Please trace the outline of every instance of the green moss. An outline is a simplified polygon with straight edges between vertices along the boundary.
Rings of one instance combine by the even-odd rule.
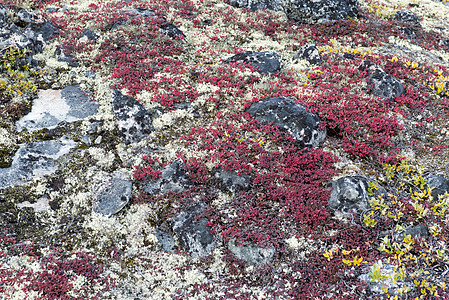
[[[17,146],[0,146],[0,168],[7,168],[11,167],[13,159],[14,154],[15,154],[19,147]]]

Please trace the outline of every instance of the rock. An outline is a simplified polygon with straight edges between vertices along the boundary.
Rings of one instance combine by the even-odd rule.
[[[378,188],[373,196],[368,196],[368,183],[370,180],[362,176],[348,176],[339,179],[328,184],[332,189],[328,202],[329,207],[334,210],[338,210],[344,212],[351,212],[360,213],[370,208],[369,199],[386,193],[385,189],[381,187]]]
[[[332,21],[343,20],[351,18],[357,18],[358,14],[358,4],[356,0],[284,0],[283,7],[288,19],[301,23],[314,24],[326,23]]]
[[[118,212],[128,203],[132,193],[132,185],[131,181],[125,180],[118,178],[110,178],[101,183],[97,188],[97,191],[94,196],[94,203],[93,210],[96,212],[108,217]]]
[[[173,236],[170,234],[160,230],[157,230],[155,234],[158,241],[161,245],[162,249],[162,251],[171,252],[175,252],[173,251],[177,250]]]
[[[86,29],[83,33],[80,39],[81,41],[85,41],[89,40],[92,41],[96,41],[98,39],[98,35],[93,32],[89,29]]]
[[[74,67],[79,67],[79,64],[77,63],[75,58],[69,55],[68,55],[58,46],[55,51],[55,54],[53,55],[57,56],[59,61],[68,63],[69,66]]]
[[[317,115],[306,110],[306,108],[300,104],[295,103],[291,98],[285,97],[272,97],[270,98],[265,98],[255,103],[253,103],[247,111],[258,120],[267,123],[273,122],[276,125],[281,129],[287,131],[298,142],[301,147],[316,147],[326,138],[326,130],[320,128],[320,120]]]
[[[279,71],[281,68],[281,57],[277,54],[273,52],[267,51],[262,52],[250,51],[245,51],[247,52],[242,52],[235,55],[225,61],[225,63],[237,62],[244,63],[250,63],[252,67],[257,67],[261,70],[259,72],[266,75],[272,73]]]
[[[306,59],[309,63],[317,65],[319,65],[322,63],[322,59],[318,49],[315,44],[306,44],[301,47],[298,52],[294,57],[294,59]]]
[[[8,17],[7,15],[7,11],[4,5],[0,4],[0,22],[6,22]]]
[[[179,214],[174,221],[173,230],[183,248],[194,258],[203,257],[209,254],[214,249],[215,245],[214,237],[210,232],[210,227],[206,225],[208,223],[208,219],[203,217],[204,218],[196,219],[205,212],[205,205],[201,204],[197,204],[186,209]]]
[[[186,187],[192,186],[192,182],[187,178],[185,176],[184,166],[185,166],[184,162],[178,158],[168,165],[162,170],[161,178],[155,182],[151,182],[145,185],[143,190],[147,193],[168,193],[166,192],[180,193],[184,192]]]
[[[16,123],[17,131],[21,131],[25,129],[32,131],[39,130],[45,128],[51,129],[57,127],[60,122],[74,122],[83,119],[96,113],[99,106],[96,102],[90,101],[86,93],[79,88],[79,86],[68,86],[61,90],[42,90],[38,92],[38,97],[34,102],[30,113],[24,116]]]
[[[371,93],[376,96],[383,97],[389,99],[394,99],[402,95],[405,91],[404,85],[395,78],[388,74],[381,68],[370,61],[365,61],[359,66],[359,70],[367,72],[368,79],[368,83],[370,86]]]
[[[149,112],[135,99],[121,94],[119,90],[114,90],[112,105],[114,113],[117,119],[117,125],[120,133],[126,144],[139,142],[154,130]]]
[[[422,28],[419,22],[418,18],[413,12],[409,11],[399,11],[394,15],[394,19],[399,26],[400,31],[406,36],[411,39],[416,39],[417,35],[418,30],[419,32]]]
[[[239,8],[245,8],[254,11],[262,9],[267,9],[277,11],[282,11],[282,4],[283,0],[231,0],[229,5]]]
[[[236,246],[234,242],[230,241],[228,244],[228,248],[238,259],[243,260],[246,264],[253,265],[260,265],[267,264],[273,257],[275,253],[275,248],[266,248],[258,247],[253,245],[241,246]]]
[[[162,33],[174,39],[184,39],[185,37],[184,33],[174,25],[168,23],[160,26]]]
[[[56,160],[63,155],[67,154],[72,148],[76,146],[75,142],[71,140],[58,140],[56,141],[50,141],[36,142],[20,145],[19,149],[14,156],[12,164],[10,168],[0,169],[0,189],[23,184],[46,175],[54,173],[57,169]]]
[[[431,193],[433,200],[438,200],[439,196],[443,196],[444,194],[449,193],[449,179],[446,179],[445,177],[433,174],[428,174],[425,178],[425,179],[427,183],[428,187],[433,188],[431,192]]]
[[[409,282],[406,282],[394,277],[394,274],[397,274],[399,270],[399,267],[388,263],[384,264],[380,262],[373,264],[368,273],[363,274],[359,276],[360,280],[365,282],[368,284],[368,288],[372,293],[379,294],[383,294],[383,288],[387,288],[390,295],[393,295],[397,293],[399,289],[404,287],[404,285],[411,286],[413,287],[413,284]]]
[[[247,175],[239,175],[234,171],[225,171],[220,168],[215,170],[215,177],[220,187],[233,193],[243,190],[247,190],[251,187],[252,179]]]

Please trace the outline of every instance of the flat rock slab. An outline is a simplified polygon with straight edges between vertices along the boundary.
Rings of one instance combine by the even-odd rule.
[[[225,61],[225,63],[237,62],[244,63],[249,63],[252,67],[256,67],[260,69],[259,72],[266,75],[272,73],[279,71],[281,68],[281,57],[276,53],[268,51],[261,52],[251,51],[245,51],[247,52],[242,52],[235,55]]]
[[[264,248],[252,245],[241,246],[237,246],[234,242],[230,241],[228,244],[228,249],[238,258],[242,260],[246,263],[250,265],[260,265],[267,264],[273,257],[276,252],[274,248]]]
[[[16,123],[17,129],[19,131],[26,129],[30,131],[39,130],[45,128],[51,129],[57,127],[60,122],[74,122],[83,119],[96,113],[99,106],[98,104],[89,100],[87,94],[77,86],[68,86],[61,90],[41,90],[38,95],[38,99],[34,101],[31,112],[23,117]]]
[[[69,140],[57,140],[55,141],[47,141],[37,142],[21,145],[14,157],[10,168],[0,169],[0,189],[23,184],[46,175],[54,173],[57,169],[56,160],[63,155],[68,153],[72,148],[76,146],[76,142]]]
[[[132,182],[118,178],[112,178],[106,180],[101,184],[97,187],[97,191],[94,197],[94,211],[108,217],[113,215],[120,211],[128,203],[132,193]]]
[[[306,109],[303,105],[295,103],[291,98],[285,97],[271,97],[269,98],[265,98],[255,103],[253,103],[247,111],[258,120],[267,123],[273,122],[273,124],[279,126],[279,128],[286,131],[303,147],[316,147],[326,138],[326,130],[320,128],[320,118],[315,114],[306,110]]]

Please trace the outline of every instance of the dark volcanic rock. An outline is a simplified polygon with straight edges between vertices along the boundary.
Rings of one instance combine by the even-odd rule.
[[[385,189],[381,187],[378,188],[373,196],[368,196],[368,185],[369,179],[361,176],[347,176],[334,181],[329,184],[332,188],[331,194],[329,199],[328,204],[331,209],[338,210],[345,212],[352,211],[359,213],[369,208],[370,207],[369,202],[370,197],[374,197],[386,193]]]
[[[309,63],[317,65],[319,65],[322,63],[322,59],[318,49],[315,44],[306,44],[300,48],[298,52],[294,57],[294,59],[306,59]]]
[[[273,123],[281,128],[291,134],[294,139],[303,147],[316,147],[326,138],[326,130],[320,128],[320,118],[315,114],[307,111],[305,107],[294,102],[291,98],[285,97],[271,97],[252,104],[248,111],[252,115],[258,120],[267,123]]]
[[[389,99],[394,99],[402,95],[405,91],[404,85],[395,78],[388,74],[381,68],[370,61],[365,61],[357,68],[361,71],[365,71],[368,77],[368,83],[370,86],[371,93],[376,96],[383,97]]]
[[[445,177],[433,174],[428,174],[425,178],[429,187],[432,188],[431,194],[434,200],[438,200],[438,197],[444,195],[445,193],[449,193],[449,179],[446,179]]]
[[[266,75],[272,73],[279,71],[281,68],[281,57],[277,54],[273,52],[267,51],[261,52],[249,51],[245,51],[247,52],[242,52],[235,55],[225,61],[225,63],[237,62],[244,63],[250,63],[252,67],[257,67],[261,70],[259,72]]]
[[[283,0],[231,0],[229,5],[231,5],[238,8],[245,8],[254,11],[262,9],[266,9],[278,11],[282,11],[282,4]]]
[[[302,23],[313,24],[326,23],[331,21],[342,20],[352,18],[357,18],[358,14],[358,4],[356,0],[290,0],[288,1],[284,1],[283,7],[286,14],[289,19]]]

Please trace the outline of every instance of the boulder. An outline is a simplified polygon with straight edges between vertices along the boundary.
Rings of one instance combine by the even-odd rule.
[[[245,51],[247,52],[242,52],[235,55],[225,61],[225,63],[237,62],[242,63],[249,63],[252,67],[256,67],[260,69],[259,72],[265,75],[279,71],[281,68],[281,57],[277,54],[273,52],[267,51],[262,52],[250,51]]]
[[[418,18],[413,12],[409,11],[397,11],[393,18],[396,22],[399,27],[400,31],[406,36],[411,39],[415,39],[417,35],[418,30],[419,32],[422,28]]]
[[[340,20],[343,20],[351,18],[357,18],[358,14],[358,4],[356,0],[284,0],[283,5],[284,11],[288,19],[301,23],[312,24],[317,24]]]
[[[445,177],[433,174],[429,174],[425,177],[428,187],[432,189],[431,194],[434,200],[438,200],[439,196],[443,196],[444,194],[449,193],[449,179],[445,178]]]
[[[318,49],[315,44],[306,44],[301,47],[298,52],[294,57],[294,59],[303,59],[307,60],[310,64],[320,65],[322,63],[322,59]]]
[[[215,241],[214,236],[210,233],[211,229],[207,224],[209,220],[205,217],[199,218],[204,212],[206,208],[204,204],[199,203],[188,208],[180,212],[174,221],[173,230],[175,233],[178,240],[184,249],[194,258],[203,257],[209,254],[215,248]]]
[[[351,212],[360,213],[370,208],[369,199],[372,197],[378,196],[386,193],[385,189],[381,187],[378,188],[373,196],[368,195],[368,191],[369,185],[368,186],[369,179],[362,176],[347,176],[331,182],[327,186],[332,188],[331,194],[328,201],[328,205],[332,210],[336,210],[344,212]]]
[[[120,133],[126,144],[139,142],[154,130],[149,112],[135,99],[124,95],[118,90],[114,90],[112,103],[114,113],[117,119],[117,125]]]
[[[365,61],[359,66],[359,70],[366,71],[368,83],[370,87],[371,93],[376,96],[382,97],[393,100],[397,97],[401,96],[405,91],[403,84],[395,78],[388,74],[381,68],[370,61]]]
[[[317,115],[308,111],[303,105],[295,103],[291,98],[285,97],[272,97],[270,98],[265,98],[251,105],[247,111],[258,120],[267,123],[273,122],[273,124],[278,126],[281,130],[287,131],[298,143],[302,147],[316,147],[325,139],[327,130],[320,128],[320,120]]]

